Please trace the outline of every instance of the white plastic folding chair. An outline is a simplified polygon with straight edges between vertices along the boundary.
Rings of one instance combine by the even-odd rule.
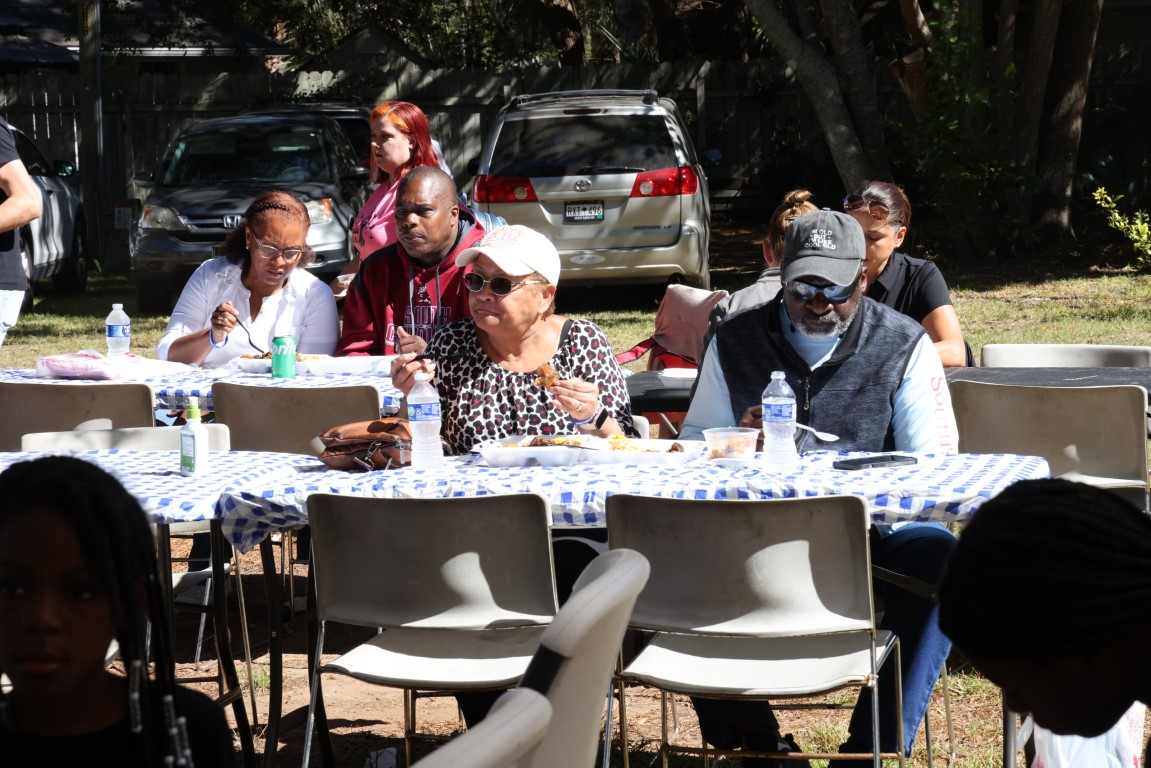
[[[597,556],[581,573],[570,597],[544,631],[537,650],[519,685],[546,694],[552,705],[554,720],[533,763],[536,768],[587,768],[594,765],[606,701],[608,705],[606,733],[610,733],[611,684],[621,645],[636,600],[647,581],[651,569],[643,555],[631,550],[617,549]]]
[[[129,450],[178,450],[180,427],[148,426],[117,429],[93,429],[29,433],[21,437],[21,449],[25,451],[40,450],[44,451]],[[185,595],[198,586],[202,592],[199,602],[200,619],[194,651],[194,663],[199,666],[211,592],[212,569],[208,567],[201,570],[172,571],[172,597]],[[249,681],[253,679],[253,672],[245,602],[238,566],[233,550],[232,561],[224,564],[224,570],[235,576],[243,646]],[[224,424],[205,424],[211,451],[230,451],[230,429]],[[167,527],[166,536],[186,537],[197,534],[206,534],[211,529],[207,520],[171,524]],[[254,686],[249,685],[253,721],[257,718]],[[184,682],[198,681],[184,678]]]
[[[546,500],[534,494],[420,499],[402,498],[369,498],[316,494],[306,501],[312,532],[312,569],[318,625],[304,753],[307,767],[315,723],[319,728],[325,765],[331,765],[331,745],[323,710],[321,673],[339,673],[370,683],[400,688],[404,691],[405,763],[410,763],[418,692],[447,693],[500,690],[515,685],[523,674],[546,626],[556,614],[556,600]],[[383,629],[381,633],[331,662],[321,664],[326,626],[329,621]]]
[[[531,768],[535,763],[535,757],[553,719],[553,708],[545,696],[531,689],[517,688],[504,693],[495,703],[483,721],[448,742],[413,764],[413,768]]]
[[[318,388],[294,387],[260,387],[222,381],[212,384],[212,394],[216,420],[231,427],[233,450],[269,451],[317,455],[324,449],[317,436],[322,432],[341,424],[377,419],[380,415],[379,391],[369,385],[334,386]],[[281,543],[281,571],[285,576],[290,613],[294,616],[297,608],[295,577],[297,566],[306,565],[306,560],[295,556],[295,533],[293,529],[274,532],[272,539]]]
[[[600,555],[583,570],[571,595],[545,630],[518,688],[500,698],[497,707],[512,694],[529,690],[547,698],[552,714],[550,726],[538,736],[539,746],[529,752],[515,751],[512,764],[529,768],[590,768],[594,763],[606,701],[611,702],[611,681],[621,643],[634,603],[648,576],[650,568],[643,556],[631,550],[616,550]],[[420,768],[491,765],[485,743],[496,708],[484,720],[416,764]],[[524,741],[525,734],[508,730],[505,737],[514,744]],[[485,742],[472,737],[479,731],[485,732]],[[534,727],[534,722],[525,722],[524,726]]]
[[[33,432],[98,428],[150,427],[155,424],[154,400],[151,388],[144,383],[112,383],[58,384],[23,382],[0,382],[0,413],[5,414],[0,426],[0,451],[20,451],[22,436]]]
[[[649,559],[652,574],[634,609],[630,627],[655,633],[646,647],[619,673],[621,738],[625,767],[628,753],[626,702],[623,684],[633,681],[662,691],[660,755],[666,768],[670,751],[692,754],[756,754],[673,744],[667,729],[667,692],[715,698],[782,699],[817,696],[852,686],[871,689],[873,743],[879,745],[877,678],[880,667],[890,655],[896,672],[897,712],[902,710],[898,638],[875,625],[868,539],[869,518],[863,500],[853,495],[760,501],[692,500],[615,494],[606,499],[609,546],[635,549]],[[777,759],[804,759],[801,753],[759,753]],[[826,703],[802,703],[780,708],[845,706]],[[903,762],[902,751],[881,756]],[[873,765],[879,766],[881,754],[872,753]],[[903,743],[902,722],[898,726],[898,743]]]
[[[1136,346],[1093,344],[1025,344],[987,344],[981,348],[981,363],[983,367],[1146,367],[1151,366],[1151,346]]]
[[[1091,387],[1038,387],[955,381],[948,384],[959,433],[959,450],[966,453],[1010,453],[1043,456],[1048,462],[1052,476],[1081,482],[1110,490],[1146,510],[1148,502],[1148,460],[1145,415],[1147,396],[1145,388],[1134,385]]]

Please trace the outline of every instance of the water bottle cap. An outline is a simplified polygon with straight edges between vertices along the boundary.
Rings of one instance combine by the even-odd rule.
[[[114,311],[115,310],[120,310],[123,308],[123,304],[119,303],[114,303],[112,306]]]
[[[197,419],[197,420],[201,418],[201,412],[199,407],[195,405],[190,405],[187,410],[187,418],[190,419]]]
[[[414,374],[414,380],[418,382],[421,381],[430,381],[430,375],[425,372],[418,372]]]

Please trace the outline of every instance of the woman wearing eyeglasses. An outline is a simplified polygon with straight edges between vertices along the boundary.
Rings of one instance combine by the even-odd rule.
[[[304,203],[287,191],[277,190],[261,193],[245,212],[244,222],[231,232],[220,249],[220,255],[203,263],[193,274],[183,290],[157,348],[158,358],[216,368],[239,356],[260,355],[271,350],[272,339],[278,336],[294,336],[299,354],[332,354],[338,337],[338,317],[334,297],[327,286],[304,269],[316,256],[306,243],[310,220]]]
[[[901,187],[882,181],[868,181],[844,199],[844,211],[853,217],[864,229],[867,247],[865,265],[867,276],[867,296],[913,318],[923,326],[939,354],[944,366],[957,367],[975,364],[964,340],[958,317],[951,300],[946,280],[933,262],[913,257],[896,250],[903,243],[911,218],[911,203]]]
[[[456,265],[473,265],[464,279],[472,317],[451,323],[436,334],[427,350],[428,359],[417,359],[414,353],[400,354],[392,365],[393,384],[407,394],[413,385],[415,372],[432,372],[441,398],[444,439],[455,454],[468,453],[476,443],[518,434],[607,436],[623,432],[635,435],[624,378],[603,332],[588,320],[571,320],[553,313],[560,266],[558,252],[546,236],[517,224],[496,229],[456,256]],[[545,365],[555,370],[554,382],[550,377]]]

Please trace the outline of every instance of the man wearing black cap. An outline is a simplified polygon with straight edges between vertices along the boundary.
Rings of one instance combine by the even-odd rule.
[[[782,266],[782,289],[770,296],[760,282],[733,294],[726,320],[717,328],[707,350],[680,438],[697,438],[703,428],[726,426],[762,427],[761,395],[774,370],[783,371],[797,398],[796,421],[841,436],[833,445],[818,442],[809,431],[797,431],[798,450],[953,452],[957,447],[956,427],[941,361],[919,323],[864,296],[867,278],[862,266],[866,246],[862,229],[849,215],[825,210],[799,216],[786,233]],[[875,591],[886,601],[882,627],[896,633],[902,644],[904,751],[908,753],[951,645],[938,627],[934,602],[877,581]],[[943,526],[912,523],[882,532],[871,548],[873,564],[935,585],[955,540]],[[718,747],[768,751],[787,743],[779,738],[776,720],[766,702],[695,701],[705,739]],[[896,719],[893,675],[888,662],[880,672],[880,730],[882,751],[896,751]],[[842,753],[871,751],[870,695],[860,695]]]

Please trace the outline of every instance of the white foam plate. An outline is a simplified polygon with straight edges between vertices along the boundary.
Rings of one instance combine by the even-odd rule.
[[[513,436],[475,446],[474,450],[480,453],[488,465],[493,467],[516,466],[566,466],[579,463],[600,464],[681,464],[698,459],[704,454],[707,445],[702,441],[682,441],[647,439],[637,439],[632,442],[641,449],[637,451],[610,450],[606,439],[591,437],[582,438],[597,448],[585,448],[566,446],[543,446],[531,447],[519,444],[530,442],[531,436]],[[685,450],[681,452],[672,452],[668,450],[677,441]]]
[[[586,454],[594,452],[580,448],[561,446],[527,447],[518,445],[530,441],[532,437],[518,436],[512,436],[477,445],[473,450],[479,452],[488,466],[495,467],[526,466],[567,466],[580,462]]]
[[[583,450],[586,462],[596,464],[683,464],[697,459],[704,455],[706,447],[705,441],[694,440],[636,439],[631,442],[641,450],[635,451],[613,450]],[[669,452],[674,443],[678,443],[684,448],[683,452]]]
[[[689,388],[694,384],[699,370],[695,368],[667,368],[657,372],[657,377],[662,386],[669,388]]]
[[[385,376],[390,375],[391,365],[396,356],[362,356],[336,357],[321,355],[312,360],[307,360],[301,363],[309,373],[320,375],[327,374],[362,373],[377,373]]]
[[[245,373],[254,374],[271,374],[271,360],[267,358],[248,358],[238,357],[229,362],[239,370]],[[296,362],[296,368],[297,376],[308,372],[307,365],[308,361]]]

